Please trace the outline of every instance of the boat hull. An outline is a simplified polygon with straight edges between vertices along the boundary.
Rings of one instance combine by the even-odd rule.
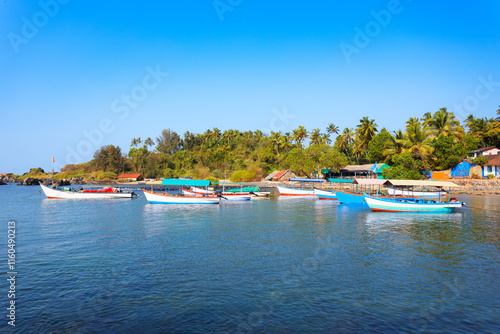
[[[335,189],[335,193],[339,202],[343,204],[361,204],[365,202],[365,197],[361,194],[357,194]]]
[[[207,196],[206,197],[198,196],[174,196],[167,194],[154,193],[143,189],[143,191],[147,201],[151,204],[219,204],[221,198],[217,197]]]
[[[124,193],[116,192],[118,193],[110,192],[101,192],[103,193],[95,192],[91,192],[69,191],[64,191],[50,188],[44,185],[40,185],[42,190],[48,199],[54,199],[121,199],[132,198],[133,193]]]
[[[277,186],[280,195],[285,196],[316,196],[314,189],[296,189],[279,186]]]
[[[450,213],[454,212],[456,208],[462,207],[464,204],[459,202],[455,203],[448,202],[444,203],[420,203],[403,199],[393,200],[395,199],[385,199],[373,197],[365,195],[365,199],[367,204],[372,211],[381,212],[415,213]]]
[[[388,193],[388,195],[392,196],[393,195],[400,196],[421,197],[436,197],[445,196],[448,194],[445,192],[431,192],[415,191],[396,189],[388,187],[387,189]]]
[[[319,189],[314,189],[315,193],[320,200],[338,200],[337,196],[335,192],[327,191]]]

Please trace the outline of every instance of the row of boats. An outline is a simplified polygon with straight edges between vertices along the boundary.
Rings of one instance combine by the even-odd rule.
[[[373,211],[398,212],[422,212],[443,213],[454,212],[456,208],[461,207],[466,204],[450,197],[449,193],[442,190],[446,188],[450,189],[458,186],[451,182],[433,181],[360,179],[329,179],[330,189],[317,188],[313,185],[325,182],[327,180],[315,179],[291,179],[292,187],[277,186],[280,196],[301,197],[314,196],[321,200],[332,200],[344,204],[366,204]],[[162,186],[169,187],[164,192],[142,189],[147,201],[152,204],[218,204],[222,201],[249,201],[253,199],[269,197],[270,192],[265,192],[256,187],[245,187],[241,184],[233,184],[223,183],[214,185],[219,189],[213,188],[213,184],[208,180],[167,179],[162,182]],[[42,190],[48,198],[69,199],[88,199],[131,198],[137,196],[134,191],[126,191],[111,187],[100,189],[74,189],[67,187],[56,189],[41,185]],[[299,182],[299,187],[293,187],[294,182]]]
[[[336,188],[331,187],[331,190],[318,189],[313,186],[308,189],[303,187],[303,183],[325,182],[325,180],[315,179],[291,179],[293,186],[293,181],[298,182],[302,185],[297,188],[293,188],[281,186],[277,186],[281,196],[315,196],[321,200],[332,200],[337,201],[343,204],[366,204],[372,211],[393,212],[418,212],[441,213],[450,213],[466,204],[459,201],[455,198],[450,198],[451,189],[459,186],[451,182],[435,181],[405,180],[359,179],[329,179],[330,184],[339,184]],[[350,184],[350,191],[345,190],[344,186]],[[448,192],[441,190],[449,188]],[[438,189],[438,191],[433,191],[430,189]]]

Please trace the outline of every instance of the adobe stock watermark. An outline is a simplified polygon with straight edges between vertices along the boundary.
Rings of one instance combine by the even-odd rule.
[[[339,46],[347,62],[348,63],[352,63],[352,55],[361,53],[362,49],[366,48],[371,42],[375,38],[381,33],[382,29],[386,27],[391,23],[393,16],[400,14],[404,9],[399,0],[391,0],[387,3],[387,7],[377,12],[374,10],[370,11],[370,14],[374,19],[366,23],[363,29],[357,26],[354,27],[355,34],[351,43],[341,42]]]
[[[271,117],[268,128],[263,128],[261,132],[269,134],[272,132],[276,132],[285,131],[286,127],[290,124],[290,120],[295,119],[296,115],[288,112],[285,106],[282,110],[274,109],[272,111],[273,116]]]
[[[243,0],[213,0],[212,4],[218,16],[221,21],[224,21],[224,16],[226,12],[231,12],[243,2]]]
[[[477,80],[479,82],[474,90],[474,94],[469,95],[463,99],[462,103],[455,103],[452,107],[452,111],[459,120],[462,121],[466,119],[466,113],[464,109],[470,114],[477,110],[480,107],[481,101],[484,101],[490,98],[495,92],[500,85],[500,81],[494,81],[491,73],[486,78],[479,76]]]
[[[38,3],[40,10],[36,12],[32,15],[31,19],[24,16],[21,19],[22,25],[20,30],[20,34],[12,32],[7,33],[7,37],[15,53],[19,53],[20,51],[19,47],[24,44],[28,44],[31,39],[35,38],[38,34],[40,29],[44,27],[49,23],[50,19],[55,17],[59,12],[61,4],[62,6],[70,2],[70,0],[40,0]]]
[[[151,92],[157,88],[169,74],[160,70],[160,66],[158,64],[155,69],[149,66],[145,68],[147,73],[143,78],[140,84],[132,88],[129,93],[123,93],[111,103],[110,109],[114,116],[123,121],[127,119],[133,110],[138,108],[141,102],[145,100]],[[79,141],[75,148],[66,145],[66,164],[76,164],[84,158],[92,155],[94,151],[98,148],[102,142],[105,135],[112,133],[115,129],[115,121],[110,117],[105,117],[100,120],[97,127],[89,130],[83,128],[82,133],[85,138]]]

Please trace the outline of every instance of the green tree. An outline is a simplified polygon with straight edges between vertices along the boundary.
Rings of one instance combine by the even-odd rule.
[[[392,156],[391,168],[385,168],[382,172],[382,177],[389,179],[402,179],[417,180],[421,178],[420,171],[423,169],[421,161],[413,158],[409,152],[403,152],[403,153]]]
[[[369,143],[368,148],[368,158],[370,162],[380,162],[384,161],[385,157],[384,152],[386,148],[385,144],[391,141],[392,137],[390,133],[384,128],[376,135],[372,139]]]
[[[169,130],[171,129],[164,129],[159,137],[156,138],[157,144],[157,152],[164,153],[168,155],[172,155],[181,149],[181,139],[179,135],[174,131]]]
[[[122,169],[124,162],[122,155],[121,150],[119,146],[110,145],[102,146],[102,147],[94,153],[94,157],[93,164],[95,169],[101,170],[105,172],[110,172],[118,174]]]

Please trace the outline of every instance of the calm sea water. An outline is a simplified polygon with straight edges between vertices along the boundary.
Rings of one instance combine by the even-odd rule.
[[[39,187],[0,186],[0,219],[3,231],[0,235],[0,258],[4,283],[0,284],[1,332],[38,333],[153,333],[162,332],[195,333],[241,333],[259,332],[282,333],[341,333],[364,332],[387,333],[500,333],[500,197],[456,196],[469,205],[455,214],[433,215],[372,213],[360,206],[342,205],[310,198],[283,198],[207,206],[148,205],[143,196],[133,200],[85,201],[49,200],[37,192]],[[9,220],[16,220],[16,328],[7,325],[8,290],[7,273],[7,224]]]

